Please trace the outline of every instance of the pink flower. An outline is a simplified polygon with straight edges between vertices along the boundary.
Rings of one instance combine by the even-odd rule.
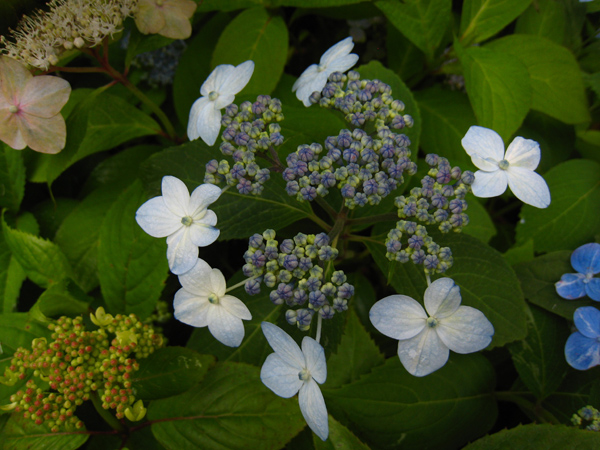
[[[0,139],[14,149],[21,150],[27,146],[36,151],[44,153],[58,153],[64,148],[66,140],[66,125],[60,111],[68,100],[71,90],[69,83],[63,79],[53,76],[39,76],[35,77],[21,64],[15,60],[5,56],[0,56]]]
[[[191,36],[192,28],[189,20],[193,15],[197,6],[195,2],[190,0],[139,0],[137,10],[135,13],[135,21],[136,25],[141,32],[145,34],[159,34],[168,38],[175,39],[186,39]]]

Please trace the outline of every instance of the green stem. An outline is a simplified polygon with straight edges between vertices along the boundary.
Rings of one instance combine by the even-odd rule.
[[[246,282],[256,278],[258,278],[259,275],[257,275],[250,278],[244,280],[226,289],[225,293],[230,292],[246,284]]]
[[[372,216],[353,219],[348,220],[348,225],[358,225],[376,223],[386,221],[398,220],[398,213],[387,213],[379,215]]]
[[[343,206],[339,213],[334,213],[336,218],[335,222],[328,234],[329,239],[332,241],[332,247],[336,245],[338,237],[343,230],[347,223],[348,222],[347,217],[347,210]]]
[[[499,401],[511,402],[514,403],[524,410],[529,412],[537,418],[540,422],[552,424],[560,424],[561,422],[551,413],[542,407],[540,403],[535,403],[524,398],[523,395],[533,395],[529,392],[522,392],[500,391],[495,393],[495,397]]]
[[[317,194],[316,200],[315,198],[317,204],[326,211],[329,216],[334,220],[337,216],[337,211],[326,202],[323,198],[318,195]]]
[[[95,408],[99,414],[105,421],[110,427],[119,432],[126,432],[126,429],[122,423],[114,416],[107,410],[102,407],[101,401],[97,392],[93,391],[90,395],[90,398]]]
[[[330,225],[326,222],[317,216],[314,213],[310,215],[307,218],[311,220],[328,232],[332,229],[331,225]]]

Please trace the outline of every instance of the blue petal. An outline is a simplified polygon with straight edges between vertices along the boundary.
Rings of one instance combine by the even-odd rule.
[[[587,296],[596,301],[600,301],[600,278],[591,278],[587,284],[585,284],[585,289]]]
[[[585,288],[583,281],[585,279],[585,275],[579,274],[564,274],[561,278],[561,280],[555,283],[555,287],[557,292],[560,297],[567,299],[575,299],[580,298],[586,295]]]
[[[565,346],[565,356],[568,363],[577,370],[586,370],[592,367],[600,364],[600,343],[595,339],[591,339],[584,336],[578,332],[574,332],[568,339]]]
[[[578,331],[585,336],[592,339],[596,339],[600,337],[600,311],[594,307],[589,306],[585,307],[581,307],[576,310],[574,314],[574,323]]]
[[[583,274],[591,273],[596,274],[600,272],[600,244],[596,243],[590,243],[579,247],[571,254],[571,264],[576,271]]]

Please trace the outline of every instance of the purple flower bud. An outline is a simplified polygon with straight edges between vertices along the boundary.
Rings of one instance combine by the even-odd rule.
[[[450,201],[448,209],[454,214],[459,214],[462,212],[463,208],[463,201],[459,199],[454,199]]]
[[[284,137],[278,132],[274,133],[272,133],[270,137],[271,141],[271,142],[274,146],[278,146],[282,144],[284,140]]]
[[[352,141],[352,137],[348,130],[342,130],[339,135],[337,139],[339,148],[340,147],[347,148],[351,145]]]
[[[207,173],[211,173],[212,174],[217,172],[218,168],[218,161],[216,160],[210,160],[206,165],[206,169]]]
[[[419,236],[415,235],[412,236],[408,238],[408,245],[409,247],[414,249],[419,250],[423,244],[423,238]]]
[[[230,117],[234,117],[238,112],[238,107],[237,105],[232,103],[225,108],[225,114]]]
[[[322,317],[324,319],[332,319],[335,313],[335,310],[329,305],[325,305],[320,308],[318,312]]]
[[[283,265],[285,269],[291,271],[298,267],[299,264],[298,259],[295,255],[286,255],[283,260]]]
[[[450,248],[448,247],[442,247],[439,252],[438,255],[438,257],[442,260],[448,260],[452,258],[452,253]]]
[[[297,312],[297,324],[299,328],[306,329],[309,327],[314,313],[314,311],[307,309],[299,309]]]
[[[417,250],[410,257],[414,264],[422,264],[425,259],[426,256],[424,251],[422,250]]]
[[[314,241],[314,245],[318,246],[319,247],[327,246],[329,243],[329,238],[326,233],[320,233],[315,236]]]
[[[354,203],[355,201],[356,205],[362,207],[366,205],[368,201],[367,196],[363,193],[358,192],[354,198]]]
[[[333,302],[333,307],[336,311],[341,312],[345,312],[348,308],[348,303],[346,299],[340,298],[335,298]]]
[[[306,283],[306,289],[311,292],[315,291],[319,289],[321,285],[321,281],[316,277],[313,276],[309,277]]]
[[[274,287],[277,280],[276,276],[274,274],[270,273],[266,273],[264,276],[263,281],[266,286],[270,288]]]
[[[469,185],[473,184],[475,178],[473,172],[469,171],[464,171],[462,174],[461,180],[464,184]]]
[[[290,284],[280,283],[277,288],[276,292],[279,298],[286,300],[293,297],[293,288]]]
[[[311,258],[306,257],[302,257],[299,259],[299,263],[298,268],[304,271],[309,271],[313,266]]]
[[[402,249],[401,248],[402,246],[400,241],[393,239],[386,241],[386,251],[390,253],[395,253]]]
[[[343,271],[335,271],[332,275],[331,281],[338,286],[342,284],[346,281],[346,277]]]
[[[305,303],[306,302],[308,298],[308,294],[304,290],[300,289],[296,289],[294,292],[293,297],[294,297],[294,301],[297,305],[301,305]]]
[[[296,325],[297,321],[297,312],[293,310],[287,310],[285,314],[286,321],[291,325]]]
[[[280,305],[283,304],[284,300],[281,298],[277,292],[278,291],[271,291],[269,295],[270,300],[276,305]]]
[[[311,104],[315,104],[319,102],[319,100],[321,97],[321,93],[317,91],[314,91],[309,97],[309,101]]]
[[[287,193],[289,196],[293,196],[297,194],[299,192],[300,188],[297,182],[295,181],[289,181],[286,185],[285,189]]]
[[[261,250],[257,250],[251,257],[250,260],[251,264],[252,264],[256,267],[262,267],[265,265],[266,261],[266,257]]]
[[[265,104],[257,101],[252,106],[252,112],[257,115],[262,115],[267,109]]]
[[[311,186],[307,186],[300,189],[300,194],[303,200],[310,201],[314,200],[316,198],[317,194],[317,193],[315,188]]]
[[[246,292],[250,295],[256,295],[260,293],[260,280],[258,279],[253,279],[246,281],[246,282],[244,286]]]
[[[428,270],[432,270],[436,269],[438,264],[439,264],[439,260],[437,256],[433,255],[427,255],[424,260],[423,263],[424,267]]]
[[[309,302],[313,307],[318,308],[324,305],[326,301],[326,297],[320,290],[316,290],[309,293]]]
[[[347,299],[351,298],[354,294],[354,286],[353,286],[348,283],[343,283],[338,289],[338,297],[340,298]]]

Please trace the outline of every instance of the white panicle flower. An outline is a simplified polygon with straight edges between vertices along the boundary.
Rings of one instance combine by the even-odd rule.
[[[399,340],[398,353],[401,362],[408,372],[419,377],[427,375],[441,368],[449,359],[449,350],[463,354],[475,352],[483,349],[490,344],[494,331],[493,326],[481,311],[468,306],[461,306],[460,288],[449,278],[440,278],[432,283],[426,290],[424,295],[425,311],[419,302],[405,295],[393,295],[376,302],[370,310],[370,319],[376,329],[385,335]]]
[[[253,73],[254,67],[254,62],[249,60],[235,67],[231,65],[221,65],[217,66],[202,85],[200,91],[202,96],[194,102],[190,111],[187,134],[190,140],[194,140],[200,137],[207,144],[211,146],[216,142],[221,126],[221,110],[233,102],[236,94],[240,92],[248,83]]]
[[[312,106],[309,98],[312,93],[316,91],[320,93],[325,86],[329,75],[335,72],[344,72],[354,66],[358,60],[358,55],[350,53],[354,45],[351,37],[348,37],[328,49],[322,56],[319,64],[313,64],[306,69],[300,76],[292,87],[292,91],[296,93],[297,98],[303,102],[306,107]]]
[[[474,165],[481,169],[475,173],[475,181],[471,186],[473,194],[478,197],[493,197],[503,194],[508,185],[516,197],[525,203],[540,208],[547,208],[551,201],[549,188],[544,179],[534,171],[540,163],[541,151],[538,143],[532,140],[516,137],[504,154],[504,144],[501,137],[493,130],[473,125],[462,140],[462,144],[467,153],[471,158]]]
[[[299,393],[298,398],[301,411],[308,425],[322,440],[326,440],[329,432],[328,423],[328,416],[323,396],[317,383],[321,384],[326,381],[327,373],[325,356],[323,347],[311,337],[304,337],[302,343],[302,351],[291,337],[277,326],[267,322],[262,322],[261,326],[266,339],[275,352],[268,356],[261,370],[261,381],[277,395],[284,398],[289,398]]]
[[[154,197],[142,205],[136,212],[136,221],[145,232],[154,237],[167,237],[167,254],[170,270],[177,275],[183,274],[193,267],[198,257],[198,247],[210,246],[218,237],[220,232],[215,226],[217,222],[216,213],[206,208],[218,199],[222,191],[217,186],[209,184],[203,184],[197,187],[190,196],[188,189],[182,181],[172,176],[165,176],[162,180],[162,196]]]
[[[244,328],[242,320],[249,320],[253,317],[244,303],[236,297],[226,294],[226,281],[221,271],[210,267],[206,262],[198,258],[193,268],[179,277],[182,288],[176,294],[174,300],[174,315],[177,320],[195,327],[207,327],[216,339],[225,345],[232,347],[239,347],[244,337]]]

